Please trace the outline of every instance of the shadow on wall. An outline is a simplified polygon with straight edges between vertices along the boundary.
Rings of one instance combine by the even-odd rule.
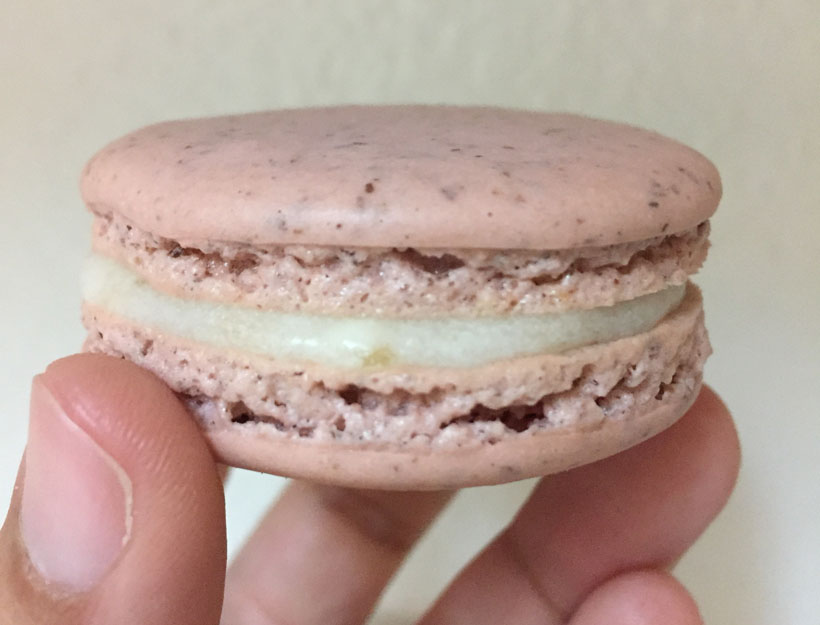
[[[778,555],[777,539],[773,540],[771,529],[775,527],[778,511],[767,507],[766,502],[772,500],[760,491],[761,480],[745,473],[742,466],[739,483],[727,507],[694,547],[693,557],[683,559],[675,572],[697,600],[706,623],[762,623],[793,622],[783,617],[789,612],[788,606],[777,606],[774,600],[774,589],[767,585],[766,579],[779,576],[776,571],[766,571],[763,564],[780,561],[787,550]],[[706,559],[697,554],[719,552],[730,564],[718,571],[704,570],[701,566]],[[730,575],[733,570],[738,575]]]

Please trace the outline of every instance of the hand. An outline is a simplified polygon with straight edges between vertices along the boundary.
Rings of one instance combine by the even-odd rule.
[[[0,623],[60,625],[149,624],[200,625],[227,625],[350,625],[362,623],[411,546],[449,499],[448,493],[397,493],[352,490],[294,482],[262,522],[226,574],[225,513],[221,478],[203,438],[174,395],[152,375],[124,361],[84,354],[58,361],[35,379],[32,393],[29,441],[0,541]],[[682,625],[701,623],[695,603],[668,571],[725,504],[735,480],[739,461],[738,441],[727,411],[713,392],[705,390],[690,412],[671,429],[629,451],[586,467],[543,479],[510,526],[467,566],[422,620],[422,624],[518,625],[564,623],[579,625],[660,623]]]

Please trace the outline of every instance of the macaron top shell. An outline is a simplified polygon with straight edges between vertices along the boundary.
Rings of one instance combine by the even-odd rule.
[[[615,244],[683,231],[711,217],[721,196],[721,182],[715,167],[697,151],[655,133],[625,125],[566,114],[552,114],[493,108],[425,106],[347,106],[279,111],[161,123],[138,130],[108,145],[90,161],[82,175],[82,194],[90,209],[101,214],[119,214],[150,233],[184,242],[213,240],[260,245],[315,245],[373,247],[528,249],[554,250]]]

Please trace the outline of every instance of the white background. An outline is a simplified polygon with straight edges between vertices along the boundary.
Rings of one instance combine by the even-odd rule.
[[[721,392],[737,417],[745,455],[739,486],[727,509],[678,568],[679,575],[696,596],[708,623],[816,625],[820,608],[820,355],[820,4],[816,0],[768,2],[693,0],[600,1],[486,0],[280,0],[202,1],[3,0],[0,16],[0,240],[2,246],[0,332],[0,504],[6,505],[24,443],[29,379],[54,358],[76,351],[82,342],[77,275],[88,246],[89,221],[76,190],[82,163],[105,142],[138,126],[163,119],[288,106],[352,102],[429,102],[493,104],[587,113],[650,127],[695,146],[716,162],[724,177],[725,197],[714,222],[712,253],[700,277],[715,354],[707,366],[707,379]],[[431,531],[387,595],[375,622],[409,622],[461,564],[509,518],[530,484],[466,491]],[[236,473],[228,491],[230,547],[234,550],[282,482],[275,478]]]

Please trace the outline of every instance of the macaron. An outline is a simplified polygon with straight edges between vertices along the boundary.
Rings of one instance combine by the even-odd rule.
[[[689,408],[698,393],[709,348],[699,290],[688,281],[707,256],[709,221],[722,195],[717,169],[699,152],[651,131],[575,115],[476,107],[418,106],[345,106],[267,112],[160,123],[130,133],[103,148],[85,167],[81,184],[84,201],[93,214],[93,249],[83,273],[83,319],[88,332],[85,349],[129,359],[163,379],[186,405],[221,462],[264,472],[352,487],[405,490],[444,489],[506,482],[561,471],[617,453],[669,427]]]

